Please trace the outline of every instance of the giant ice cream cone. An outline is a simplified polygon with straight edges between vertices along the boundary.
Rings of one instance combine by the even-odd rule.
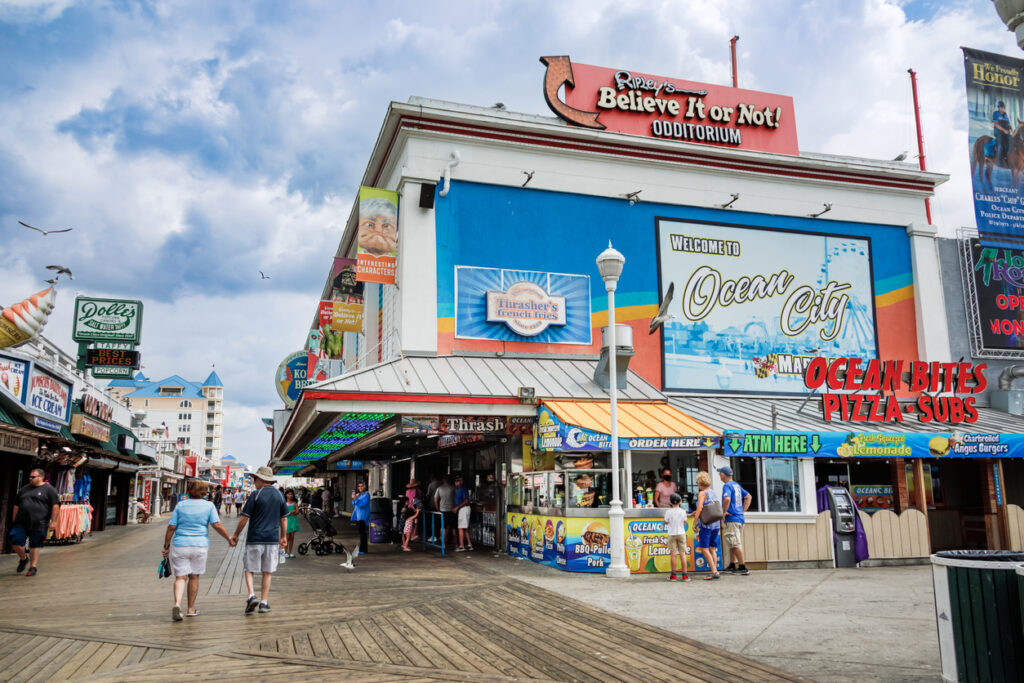
[[[56,291],[51,287],[5,309],[0,312],[0,348],[18,345],[25,342],[40,333],[48,320],[48,316],[55,306]]]

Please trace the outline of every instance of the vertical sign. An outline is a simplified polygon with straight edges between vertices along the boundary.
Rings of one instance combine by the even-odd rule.
[[[358,281],[394,284],[398,247],[398,199],[397,192],[362,186],[359,192],[359,207],[356,274]]]
[[[1024,215],[1021,202],[1020,180],[1024,167],[1024,106],[1022,79],[1024,75],[1024,60],[963,47],[964,53],[969,121],[968,139],[977,227],[983,244],[1004,247],[1024,247]]]

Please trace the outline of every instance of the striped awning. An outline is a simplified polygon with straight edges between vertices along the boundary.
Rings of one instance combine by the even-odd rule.
[[[618,424],[618,437],[624,438],[673,437],[721,437],[721,432],[715,430],[666,402],[642,402],[620,401],[617,406]],[[610,434],[611,427],[610,404],[606,401],[544,400],[543,404],[551,410],[562,422],[605,434]]]

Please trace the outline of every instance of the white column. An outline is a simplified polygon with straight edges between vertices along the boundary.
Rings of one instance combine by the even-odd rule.
[[[423,184],[432,184],[438,181],[403,177],[399,185],[401,196],[399,222],[399,247],[397,284],[399,288],[398,329],[403,353],[416,352],[437,353],[437,279],[435,210],[419,208],[420,189]]]
[[[625,474],[623,478],[626,492],[626,507],[631,509],[635,507],[635,500],[631,483],[632,465],[631,457],[632,453],[630,449],[624,450],[623,470]]]
[[[905,227],[910,240],[915,303],[915,313],[919,359],[927,361],[950,362],[950,348],[938,255],[938,247],[936,239],[937,231],[934,225],[913,223]]]

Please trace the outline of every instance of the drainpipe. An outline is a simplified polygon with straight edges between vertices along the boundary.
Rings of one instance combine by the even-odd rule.
[[[1017,378],[1024,377],[1024,365],[1012,365],[1005,368],[1001,373],[998,379],[998,388],[1002,391],[1008,391],[1012,389],[1013,380]]]
[[[461,159],[461,155],[456,149],[451,152],[451,160],[445,167],[443,178],[443,187],[439,194],[440,197],[446,197],[449,192],[451,173],[452,169],[460,163]]]

